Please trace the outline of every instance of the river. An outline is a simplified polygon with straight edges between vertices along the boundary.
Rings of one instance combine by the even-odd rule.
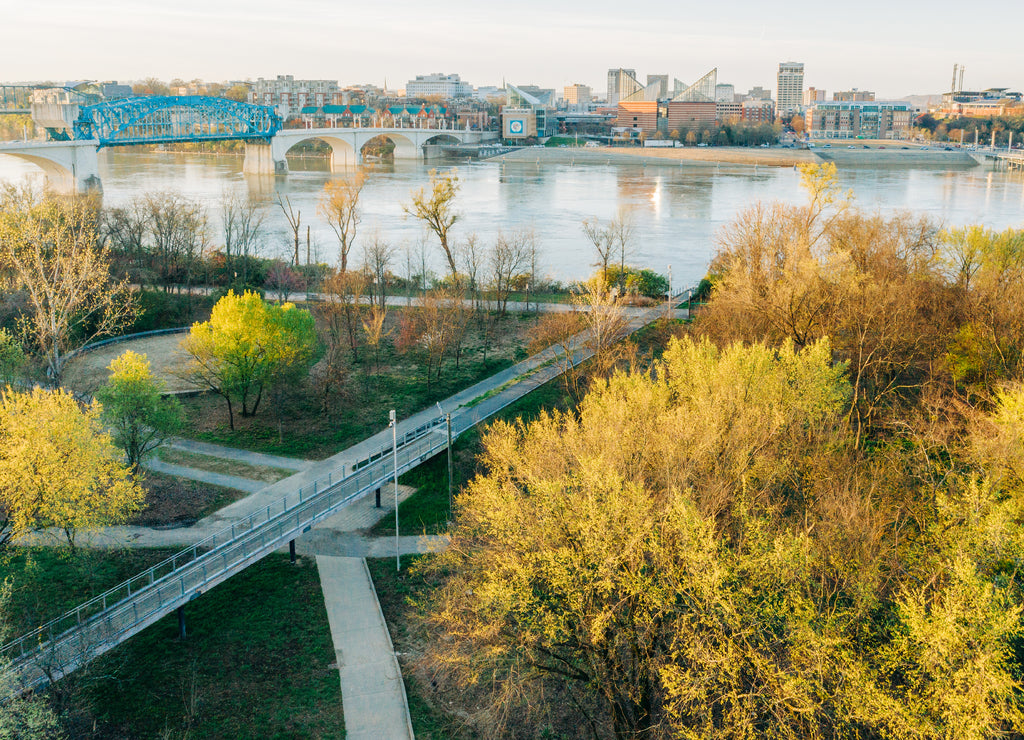
[[[799,173],[792,168],[729,165],[700,167],[644,166],[637,164],[570,164],[487,161],[456,163],[462,186],[456,204],[461,217],[452,232],[457,240],[475,232],[486,244],[501,230],[533,229],[541,254],[541,272],[562,281],[581,279],[591,272],[595,257],[579,226],[584,218],[608,219],[623,207],[635,213],[634,251],[628,262],[664,273],[671,263],[675,285],[697,283],[715,252],[715,233],[743,209],[759,201],[799,202],[804,197],[799,185]],[[213,240],[217,243],[219,203],[225,192],[245,192],[267,204],[263,256],[287,256],[291,251],[286,223],[275,201],[276,194],[286,195],[301,213],[303,239],[309,225],[314,254],[333,262],[337,243],[325,221],[317,213],[317,200],[325,182],[332,177],[322,159],[293,159],[288,177],[244,176],[241,155],[155,153],[131,153],[108,150],[99,155],[105,205],[118,205],[148,191],[175,190],[204,203],[210,211]],[[841,186],[852,190],[859,205],[869,211],[903,209],[926,214],[947,225],[982,224],[993,228],[1024,227],[1024,175],[981,168],[949,169],[934,167],[860,167],[840,169]],[[427,184],[431,166],[454,166],[401,162],[375,167],[363,192],[360,239],[376,230],[402,252],[425,249],[435,272],[444,272],[444,263],[435,241],[425,233],[420,223],[402,213],[412,191]],[[33,177],[38,170],[13,158],[0,156],[0,181]],[[406,258],[398,255],[394,270],[404,275]]]

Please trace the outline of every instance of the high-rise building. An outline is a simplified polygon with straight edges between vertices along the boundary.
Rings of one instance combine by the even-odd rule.
[[[730,104],[735,102],[735,86],[731,84],[716,84],[715,89],[715,101],[721,103],[728,103]]]
[[[804,107],[808,107],[818,102],[823,102],[827,100],[827,94],[825,90],[818,89],[814,87],[808,87],[803,94],[803,103]]]
[[[579,83],[565,86],[563,96],[566,105],[571,108],[578,108],[587,106],[590,102],[592,95],[592,89],[588,86]]]
[[[464,98],[473,96],[473,88],[469,83],[461,80],[458,74],[446,74],[435,73],[427,75],[419,75],[413,80],[407,82],[405,93],[407,97],[439,97],[445,99],[451,99]]]
[[[620,99],[636,92],[636,90],[644,88],[636,81],[636,72],[634,69],[617,68],[608,70],[607,81],[607,105],[612,106],[617,105]]]
[[[804,64],[796,62],[784,62],[779,64],[777,79],[777,109],[780,114],[796,112],[802,107],[803,97]]]

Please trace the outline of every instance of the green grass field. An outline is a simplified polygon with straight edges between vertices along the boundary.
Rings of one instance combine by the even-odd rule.
[[[307,558],[292,566],[286,555],[273,554],[189,604],[186,610],[188,637],[180,641],[176,616],[172,614],[56,685],[49,695],[62,715],[69,738],[186,738],[190,740],[230,738],[260,740],[267,738],[343,738],[345,734],[341,705],[340,684],[315,562]],[[4,570],[15,579],[17,606],[41,601],[58,610],[81,599],[87,579],[97,589],[166,556],[168,551],[94,552],[78,561],[42,550],[11,559]]]

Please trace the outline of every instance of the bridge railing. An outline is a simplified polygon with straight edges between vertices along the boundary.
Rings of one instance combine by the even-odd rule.
[[[448,447],[443,418],[439,416],[402,434],[397,445],[387,444],[365,457],[347,471],[342,466],[247,517],[224,528],[42,626],[0,647],[0,654],[12,663],[22,687],[27,690],[40,687],[70,672],[128,638],[308,530],[347,503],[394,478],[411,469]],[[453,425],[452,439],[518,400],[518,396],[507,398],[484,413]],[[634,331],[664,311],[659,306],[633,318],[624,333]],[[593,353],[591,349],[581,348],[573,352],[575,364]],[[530,375],[550,365],[550,359],[524,373]]]
[[[183,598],[198,595],[195,590],[217,577],[217,583],[235,571],[231,569],[244,561],[246,566],[257,552],[275,549],[345,503],[388,480],[393,474],[393,447],[388,445],[360,460],[346,476],[344,466],[335,469],[298,490],[222,529],[28,633],[0,647],[0,654],[15,664],[28,662],[44,654],[58,655],[65,672],[73,667],[64,654],[70,644],[82,645],[80,638],[72,640],[72,633],[91,633],[97,638],[84,644],[106,646],[112,624],[118,626],[114,636],[157,613],[166,614],[171,600],[177,605]],[[397,451],[400,474],[447,445],[446,435],[431,434],[444,420],[439,418],[401,434]],[[91,657],[104,650],[91,650]]]

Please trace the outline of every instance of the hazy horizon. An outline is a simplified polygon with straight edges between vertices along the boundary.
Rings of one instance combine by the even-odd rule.
[[[972,7],[979,31],[971,33],[969,19],[929,4],[927,15],[907,6],[868,0],[855,11],[822,9],[786,15],[777,8],[746,0],[706,7],[648,0],[632,4],[628,11],[608,0],[562,3],[550,9],[537,0],[524,0],[513,8],[497,9],[467,0],[433,2],[398,0],[385,4],[330,3],[325,0],[297,0],[288,8],[265,0],[206,2],[187,0],[159,8],[130,0],[101,0],[88,4],[60,0],[44,5],[7,8],[0,36],[0,72],[7,81],[94,79],[139,80],[151,77],[218,81],[292,74],[297,78],[338,79],[343,85],[370,83],[398,90],[418,74],[456,73],[474,86],[500,85],[504,81],[558,88],[579,82],[603,96],[608,68],[634,68],[642,81],[649,74],[667,74],[689,84],[717,65],[719,83],[734,84],[739,93],[757,85],[774,90],[778,62],[796,61],[805,63],[805,85],[832,91],[856,88],[874,91],[879,98],[940,94],[950,88],[953,63],[965,66],[964,89],[1024,88],[1024,67],[1018,50],[993,48],[985,29],[1024,22],[1024,9],[986,0]]]

